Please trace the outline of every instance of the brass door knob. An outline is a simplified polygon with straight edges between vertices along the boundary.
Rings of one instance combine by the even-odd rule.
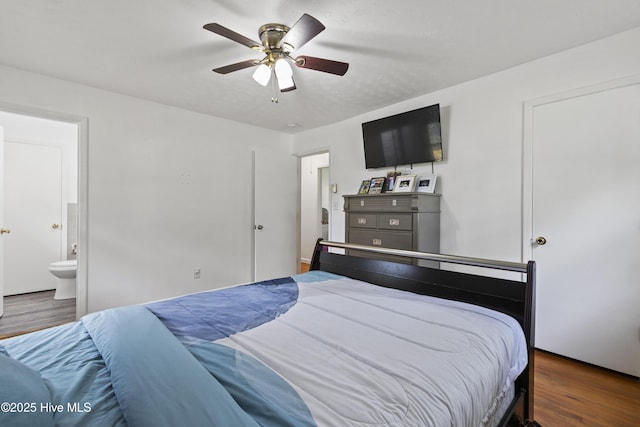
[[[2,228],[0,228],[0,234],[8,234],[12,231],[10,229]]]
[[[540,236],[535,239],[536,244],[541,246],[546,244],[547,242],[546,238],[542,236]]]
[[[54,224],[56,223],[52,224],[51,228],[55,230],[56,229],[60,228],[60,225],[58,224]]]

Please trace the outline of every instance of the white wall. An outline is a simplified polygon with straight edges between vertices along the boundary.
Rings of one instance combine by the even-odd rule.
[[[291,137],[281,134],[121,95],[0,66],[0,105],[12,105],[88,118],[88,246],[85,250],[88,257],[88,312],[114,306],[142,302],[251,280],[251,150],[267,150],[289,156],[291,152]],[[192,279],[195,266],[201,268],[202,279]],[[295,177],[295,168],[282,172]],[[291,207],[297,202],[292,198]]]
[[[362,122],[436,103],[441,105],[445,162],[435,163],[435,172],[439,177],[436,192],[442,193],[441,253],[518,261],[522,258],[522,171],[523,101],[629,75],[640,73],[640,56],[636,53],[640,42],[640,28],[617,35],[478,79],[390,106],[329,126],[295,135],[294,151],[303,153],[326,147],[326,141],[331,141],[331,181],[338,184],[339,194],[333,194],[331,231],[334,241],[344,234],[344,216],[342,212],[342,194],[355,194],[362,179],[386,175],[387,170],[365,170],[361,131]],[[413,169],[417,173],[431,173],[431,165]]]

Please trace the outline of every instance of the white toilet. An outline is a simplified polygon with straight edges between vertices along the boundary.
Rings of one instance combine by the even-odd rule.
[[[77,260],[68,260],[53,262],[49,265],[49,271],[58,278],[58,282],[55,294],[53,299],[67,299],[76,297],[76,280]]]

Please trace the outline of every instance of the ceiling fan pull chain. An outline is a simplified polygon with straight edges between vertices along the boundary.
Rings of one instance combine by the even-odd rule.
[[[275,71],[272,70],[272,75],[271,82],[273,93],[273,95],[271,99],[271,102],[275,103],[279,103],[278,94],[278,86],[277,79],[275,75]]]

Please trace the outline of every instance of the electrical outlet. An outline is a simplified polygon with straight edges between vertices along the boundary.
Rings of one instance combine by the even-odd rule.
[[[193,271],[193,279],[199,279],[201,276],[201,272],[200,268],[195,268]]]

